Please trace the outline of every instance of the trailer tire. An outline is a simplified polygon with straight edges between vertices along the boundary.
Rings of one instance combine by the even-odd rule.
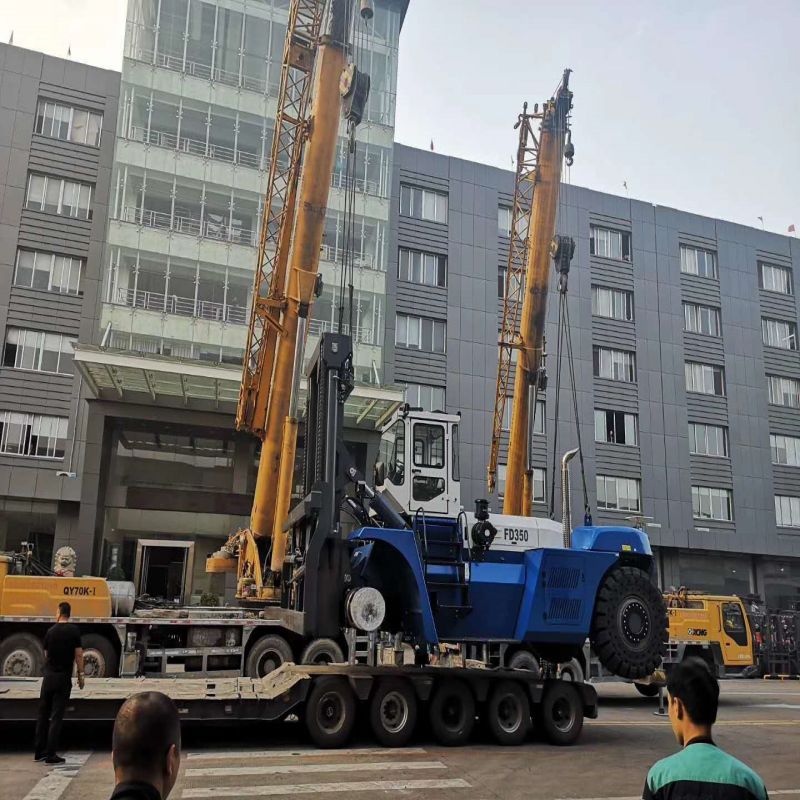
[[[653,698],[658,696],[659,690],[659,686],[654,684],[646,684],[634,683],[635,687],[638,692],[643,696],[649,698]]]
[[[510,680],[500,682],[491,693],[487,706],[487,721],[490,732],[497,743],[504,746],[516,746],[523,743],[531,727],[531,718],[530,705],[527,694],[519,683]]]
[[[413,688],[407,681],[400,678],[385,678],[380,680],[371,698],[369,715],[372,732],[380,744],[387,747],[404,747],[413,735],[416,726],[418,710],[417,698]]]
[[[345,678],[338,676],[327,676],[316,679],[306,702],[304,717],[307,730],[315,744],[321,748],[337,748],[346,743],[352,732],[355,723],[356,711],[356,702],[352,689]]]
[[[573,658],[566,662],[558,665],[558,676],[560,680],[577,683],[581,683],[585,681],[584,671],[578,659]]]
[[[284,663],[293,661],[293,655],[291,647],[283,637],[276,635],[267,635],[257,640],[250,650],[246,660],[245,672],[249,678],[261,678],[278,668]]]
[[[99,678],[118,677],[119,667],[118,656],[114,647],[104,635],[93,633],[82,635],[81,640],[84,658],[84,670],[87,678]]]
[[[644,571],[635,567],[624,566],[613,569],[604,579],[598,591],[592,622],[590,636],[592,646],[601,663],[614,674],[629,678],[641,678],[650,675],[659,665],[666,652],[668,637],[668,623],[665,603],[662,595]]]
[[[571,683],[559,680],[551,682],[546,688],[539,713],[542,729],[547,740],[552,744],[560,746],[572,745],[580,735],[583,725],[583,705],[577,688]]]
[[[43,646],[38,637],[29,633],[15,633],[4,639],[0,644],[0,675],[7,677],[37,677],[42,674],[45,658]]]
[[[463,681],[455,679],[446,679],[441,681],[435,689],[429,708],[429,718],[432,731],[439,743],[446,746],[460,746],[470,738],[475,722],[475,701],[471,690]]]
[[[508,664],[508,669],[518,669],[530,671],[538,678],[541,674],[541,668],[536,658],[531,652],[524,650],[519,650],[510,657]]]
[[[314,640],[306,646],[301,656],[300,663],[307,665],[340,663],[344,663],[345,659],[342,649],[334,640],[327,638],[321,638]]]

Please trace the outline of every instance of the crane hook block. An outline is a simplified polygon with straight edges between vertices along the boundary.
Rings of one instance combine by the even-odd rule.
[[[571,236],[556,235],[551,242],[550,251],[555,264],[556,271],[563,274],[568,274],[570,267],[570,263],[574,255],[575,247],[575,241]]]
[[[343,111],[345,119],[350,123],[356,126],[360,124],[363,118],[370,89],[370,74],[358,70],[354,64],[350,63],[344,68],[340,80],[340,92],[343,99]]]
[[[360,15],[364,21],[368,21],[372,19],[374,15],[374,6],[372,0],[360,0]]]

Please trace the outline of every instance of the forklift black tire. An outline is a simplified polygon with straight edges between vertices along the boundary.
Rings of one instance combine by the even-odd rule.
[[[261,678],[278,668],[284,663],[293,661],[293,655],[290,645],[283,637],[276,635],[268,635],[257,640],[248,653],[245,670],[247,676],[251,678]]]
[[[469,687],[461,680],[445,679],[438,683],[429,706],[429,719],[432,731],[439,743],[445,746],[459,746],[465,744],[471,735],[475,722],[475,700]]]
[[[509,669],[520,669],[532,672],[538,677],[541,675],[541,669],[536,658],[531,652],[524,650],[519,650],[513,653],[509,660],[507,665]]]
[[[643,696],[649,698],[653,698],[658,696],[659,686],[654,684],[646,684],[634,683],[635,687],[638,692]]]
[[[28,633],[16,633],[7,637],[0,642],[0,676],[7,677],[37,677],[42,675],[45,658],[44,650],[41,642],[35,635]]]
[[[372,732],[380,744],[387,747],[404,747],[413,736],[416,725],[418,712],[417,698],[412,686],[403,678],[384,678],[379,681],[370,701],[369,715]]]
[[[549,683],[545,691],[542,701],[539,716],[542,730],[546,739],[552,744],[560,746],[572,745],[580,735],[584,722],[583,704],[577,687],[569,682],[558,680]]]
[[[338,676],[326,676],[315,679],[306,702],[304,716],[306,728],[311,738],[318,747],[327,749],[340,747],[348,741],[354,727],[356,716],[356,702],[352,689],[345,678]]]
[[[666,607],[663,597],[646,572],[636,567],[626,566],[613,569],[604,579],[598,591],[592,623],[590,636],[593,649],[602,664],[613,674],[632,679],[647,677],[659,666],[666,651],[668,639],[668,623]]]
[[[583,668],[577,658],[573,658],[568,661],[558,665],[558,676],[560,680],[577,683],[581,683],[585,680]]]
[[[101,678],[118,677],[119,663],[117,652],[107,638],[100,634],[90,633],[82,636],[81,641],[84,658],[84,669],[86,678]]]
[[[345,663],[345,658],[342,649],[334,640],[327,638],[322,638],[314,640],[307,645],[303,651],[300,661],[301,664],[312,665],[339,663]]]
[[[531,728],[531,714],[530,705],[527,694],[519,683],[510,680],[500,682],[492,692],[486,707],[488,729],[497,743],[504,746],[516,746],[522,744]]]

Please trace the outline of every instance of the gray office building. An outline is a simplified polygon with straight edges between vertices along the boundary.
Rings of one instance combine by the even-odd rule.
[[[83,381],[73,373],[73,343],[95,329],[93,313],[100,283],[100,257],[104,240],[119,89],[119,74],[5,44],[0,46],[0,334],[4,343],[0,371],[0,549],[18,549],[23,541],[31,542],[42,560],[49,563],[55,539],[68,542],[77,527],[82,487],[86,406],[82,401]]]
[[[577,246],[568,282],[581,434],[587,468],[588,502],[597,523],[645,524],[658,553],[660,583],[719,592],[761,592],[770,604],[786,607],[800,599],[800,364],[794,270],[800,262],[800,240],[572,185],[562,190],[559,232],[573,236]],[[388,381],[407,385],[411,403],[461,413],[462,498],[466,504],[485,495],[498,357],[497,340],[508,255],[514,173],[397,144],[394,151],[393,211],[390,225],[386,371]],[[552,280],[547,325],[550,383],[539,405],[534,426],[534,509],[548,514],[552,475],[552,441],[558,424],[559,452],[577,443],[570,393],[562,389],[558,423],[555,418],[555,361],[558,297]],[[583,503],[577,467],[573,467],[576,518]],[[503,441],[498,472],[500,494],[505,477]]]

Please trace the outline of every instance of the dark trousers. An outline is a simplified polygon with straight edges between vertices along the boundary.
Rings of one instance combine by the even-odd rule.
[[[44,676],[41,689],[35,740],[35,755],[40,756],[54,756],[58,747],[63,718],[71,692],[71,676],[66,674],[50,674]]]

